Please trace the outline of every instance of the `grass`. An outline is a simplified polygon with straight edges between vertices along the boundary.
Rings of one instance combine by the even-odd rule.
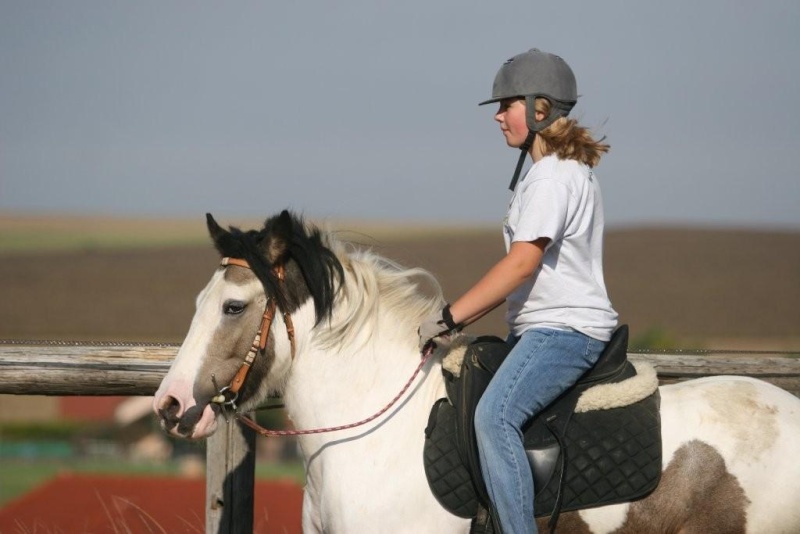
[[[0,214],[0,253],[48,251],[104,249],[111,248],[135,248],[149,246],[169,246],[202,244],[208,241],[203,218],[183,220],[123,219],[95,217],[45,217],[4,215]]]
[[[680,347],[680,343],[676,337],[665,329],[659,326],[654,326],[645,330],[632,338],[629,344],[631,350],[672,350]]]
[[[0,506],[19,495],[26,493],[40,484],[61,473],[67,472],[74,473],[144,475],[157,474],[161,475],[178,473],[177,467],[166,464],[162,466],[143,464],[129,464],[117,461],[107,460],[95,460],[77,461],[72,459],[66,460],[36,460],[4,459],[0,462],[0,470],[3,474],[0,484]]]

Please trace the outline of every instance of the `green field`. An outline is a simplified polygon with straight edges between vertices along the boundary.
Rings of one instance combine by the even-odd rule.
[[[90,217],[45,217],[0,215],[0,252],[6,253],[63,250],[83,250],[117,248],[133,248],[145,246],[168,246],[198,244],[208,242],[203,218],[199,217],[195,220],[171,220],[125,219]]]
[[[0,213],[0,253],[30,253],[34,252],[186,246],[210,244],[204,214],[191,218],[177,219],[157,218],[126,218],[79,216],[47,216],[13,215]],[[481,227],[441,226],[422,225],[418,223],[395,224],[358,221],[309,221],[323,228],[334,230],[342,235],[343,239],[358,242],[369,242],[382,239],[412,239],[424,236],[460,235],[486,229]],[[260,227],[263,221],[258,218],[221,218],[217,221],[224,227],[235,226],[245,229]]]

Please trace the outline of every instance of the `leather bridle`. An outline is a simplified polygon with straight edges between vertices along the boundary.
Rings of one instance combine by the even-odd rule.
[[[429,343],[421,350],[421,358],[417,367],[403,387],[387,405],[372,415],[357,422],[336,426],[303,430],[270,430],[262,427],[244,414],[238,413],[236,403],[240,390],[246,379],[257,354],[264,351],[267,343],[271,325],[277,309],[275,300],[267,294],[267,301],[260,328],[255,337],[252,345],[241,366],[229,385],[219,388],[213,374],[212,381],[218,392],[209,402],[219,405],[227,421],[227,409],[231,410],[235,418],[263,436],[292,436],[325,433],[359,427],[376,419],[388,411],[407,391],[432,355],[435,347],[434,343]],[[291,346],[292,360],[295,356],[295,333],[290,314],[284,311],[284,319]],[[221,259],[221,267],[236,266],[253,270],[246,260],[227,257]],[[276,265],[273,270],[281,285],[285,279],[285,269],[283,265]]]
[[[238,400],[239,392],[244,384],[257,355],[264,352],[268,341],[271,326],[274,319],[277,307],[275,299],[268,295],[260,327],[247,354],[244,359],[239,369],[229,384],[219,389],[213,374],[212,381],[218,392],[211,400],[212,403],[217,404],[224,409],[230,409],[235,413],[237,409],[236,401]],[[295,332],[291,317],[287,311],[283,315],[287,333],[290,342],[292,360],[295,355]],[[248,262],[242,259],[227,257],[223,257],[220,263],[221,267],[236,266],[252,270]],[[285,269],[283,265],[276,265],[273,271],[281,285],[285,279]]]

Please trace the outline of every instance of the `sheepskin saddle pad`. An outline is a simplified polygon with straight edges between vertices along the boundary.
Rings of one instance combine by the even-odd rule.
[[[524,431],[524,443],[532,471],[535,489],[534,508],[537,516],[550,516],[552,522],[560,512],[630,501],[646,496],[658,485],[661,472],[661,440],[658,383],[654,368],[645,364],[633,364],[627,360],[628,327],[624,325],[617,330],[595,366],[582,377],[577,384],[530,421]],[[475,517],[480,506],[489,509],[489,501],[480,468],[473,424],[475,410],[478,400],[509,350],[506,343],[494,336],[474,339],[455,340],[443,362],[443,372],[448,396],[437,401],[432,408],[425,434],[424,464],[429,484],[438,501],[453,514],[466,518]]]

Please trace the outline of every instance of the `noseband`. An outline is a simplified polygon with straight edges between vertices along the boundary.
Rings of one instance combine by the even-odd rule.
[[[218,392],[211,400],[212,403],[220,405],[223,409],[230,409],[236,413],[239,392],[247,377],[257,354],[265,352],[271,326],[277,309],[275,299],[267,295],[265,310],[263,314],[261,324],[252,344],[239,369],[229,385],[219,388],[213,374],[212,381]],[[288,337],[290,341],[292,360],[295,355],[295,334],[293,324],[289,313],[284,311],[283,315]],[[236,266],[253,270],[246,260],[236,258],[224,257],[219,264],[223,267]],[[283,265],[276,265],[273,271],[278,279],[279,284],[283,284],[285,277],[285,269]]]

